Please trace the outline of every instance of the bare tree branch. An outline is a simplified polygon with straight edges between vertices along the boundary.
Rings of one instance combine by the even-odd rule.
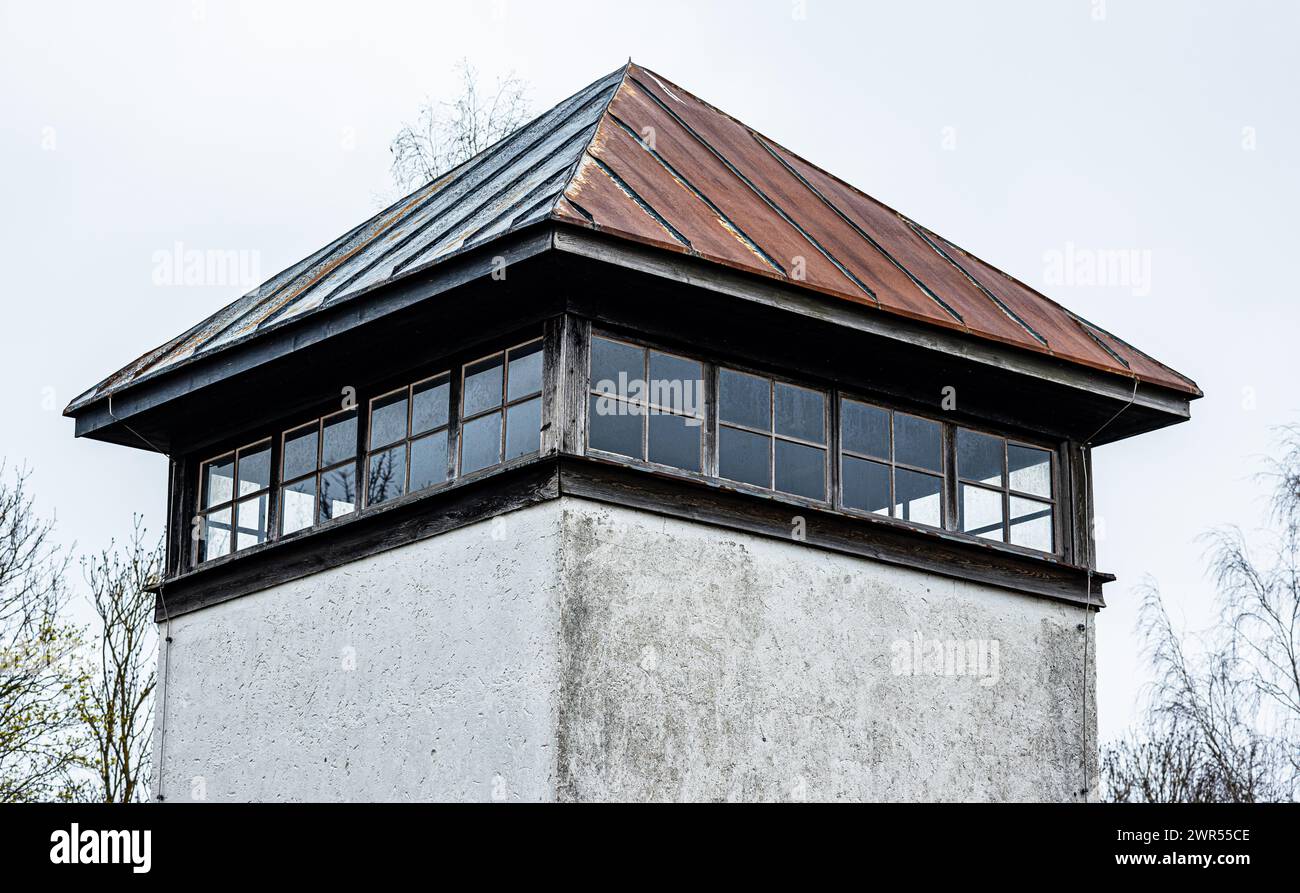
[[[99,620],[98,662],[80,712],[89,732],[91,751],[88,763],[98,782],[95,798],[108,802],[133,802],[146,800],[153,722],[153,695],[156,682],[154,597],[148,589],[160,575],[163,562],[162,543],[147,549],[140,519],[136,518],[131,540],[124,550],[110,549],[82,562],[92,603]]]
[[[404,124],[389,146],[393,157],[391,172],[395,184],[403,192],[408,192],[431,181],[472,157],[515,130],[527,121],[530,112],[526,85],[512,74],[497,80],[494,90],[486,97],[476,70],[466,58],[456,64],[455,69],[460,79],[460,96],[453,102],[435,102],[428,98],[419,109],[415,122]]]
[[[1155,585],[1145,585],[1139,625],[1156,678],[1141,733],[1107,747],[1102,760],[1108,794],[1113,799],[1167,799],[1172,802],[1201,798],[1237,802],[1295,799],[1300,783],[1300,573],[1300,427],[1283,429],[1281,458],[1271,462],[1265,476],[1274,486],[1270,518],[1280,529],[1261,535],[1263,548],[1253,549],[1241,529],[1226,526],[1207,534],[1211,574],[1219,595],[1219,624],[1206,636],[1184,637],[1174,628]]]
[[[79,631],[62,620],[67,598],[63,580],[69,561],[51,543],[52,525],[37,517],[26,487],[26,474],[20,471],[11,478],[0,464],[0,802],[21,802],[76,798],[79,790],[75,777],[83,738],[76,705],[85,679],[77,667],[77,651],[81,644]]]

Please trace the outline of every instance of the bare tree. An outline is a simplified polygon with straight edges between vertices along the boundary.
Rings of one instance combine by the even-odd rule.
[[[1281,458],[1272,462],[1265,476],[1274,485],[1270,519],[1278,529],[1262,534],[1263,546],[1256,551],[1240,528],[1226,527],[1209,533],[1211,571],[1219,593],[1220,622],[1208,635],[1185,638],[1174,628],[1155,585],[1145,586],[1140,625],[1156,675],[1141,738],[1130,738],[1109,747],[1102,756],[1108,792],[1113,799],[1201,798],[1237,802],[1294,799],[1300,787],[1300,427],[1283,430]]]
[[[476,70],[467,59],[462,59],[454,66],[460,80],[460,97],[450,103],[427,100],[419,109],[415,123],[405,123],[389,147],[393,157],[391,172],[396,186],[404,193],[431,181],[511,133],[528,120],[529,111],[526,85],[512,74],[497,80],[494,90],[483,90]]]
[[[104,802],[136,802],[146,800],[151,748],[154,688],[156,683],[154,597],[150,589],[160,576],[163,560],[162,543],[146,548],[144,529],[137,517],[131,539],[124,551],[111,548],[82,562],[90,593],[90,600],[99,619],[98,662],[88,684],[82,712],[90,741],[87,763],[96,780],[93,797]]]
[[[26,474],[20,471],[11,479],[0,465],[0,802],[25,802],[77,798],[76,778],[82,738],[77,704],[85,678],[78,669],[77,652],[81,644],[79,631],[62,620],[67,595],[63,579],[69,562],[51,542],[52,525],[38,517],[26,489]]]

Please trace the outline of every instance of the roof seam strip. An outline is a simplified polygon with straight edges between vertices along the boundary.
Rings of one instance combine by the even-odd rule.
[[[603,161],[588,153],[588,157],[605,173],[618,188],[622,191],[649,216],[654,220],[680,243],[687,248],[692,248],[690,241],[642,197],[619,175]]]
[[[681,185],[707,206],[717,217],[722,226],[732,232],[747,248],[758,256],[779,273],[786,275],[785,268],[745,232],[709,198],[674,167],[656,150],[650,147],[633,128],[611,111],[607,114],[616,124],[626,132]]]
[[[641,82],[632,76],[631,80],[660,108],[671,117],[750,189],[788,224],[801,234],[809,243],[832,263],[837,269],[880,306],[880,301],[874,291],[849,270],[810,234],[787,214],[777,203],[768,196],[728,159]]]
[[[906,276],[920,290],[954,319],[964,324],[964,319],[958,311],[941,298],[930,287],[899,261],[860,226],[850,218],[832,201],[768,145],[767,140],[758,133],[751,131],[753,138],[786,170],[816,196],[844,222]]]
[[[569,148],[575,142],[585,137],[594,124],[576,132],[546,155],[470,207],[457,221],[462,222],[489,205],[526,177]],[[443,223],[445,215],[441,214],[422,224],[411,234],[365,268],[356,272],[344,282],[332,289],[326,297],[327,301],[339,294],[360,277],[373,269],[395,251],[410,245],[417,235],[421,235],[436,224]],[[439,230],[423,247],[417,249],[408,257],[394,266],[389,275],[394,276],[411,265],[454,229],[456,222]],[[520,153],[519,158],[524,157],[526,153]]]
[[[960,264],[931,239],[927,235],[921,227],[905,217],[899,215],[906,225],[910,228],[934,251],[959,271],[984,295],[1007,316],[1021,327],[1045,348],[1052,350],[1049,342],[1026,321],[1017,314],[999,298],[981,283]]]
[[[323,304],[389,258],[392,254],[404,248],[421,235],[431,226],[441,221],[451,208],[447,208],[416,227],[402,238],[381,252],[379,256],[373,259],[328,292],[321,302]],[[601,97],[598,92],[597,95],[575,105],[572,111],[562,115],[556,116],[556,120],[527,145],[514,153],[513,160],[523,158],[536,147],[545,141],[555,128],[568,122],[586,110]],[[443,194],[440,188],[420,202],[418,206],[387,227],[385,231],[390,230],[394,226],[408,221],[438,199]],[[476,170],[482,168],[487,161],[504,153],[510,144],[510,140],[501,140],[477,163],[468,170]],[[308,292],[321,284],[323,277],[312,284],[311,288],[305,289],[294,297],[301,298]],[[474,188],[491,181],[500,171],[485,176]],[[516,181],[513,180],[489,198],[495,198]],[[532,123],[537,123],[547,117],[545,113]],[[539,164],[553,157],[554,152],[542,159]],[[487,201],[479,203],[474,210],[481,208]],[[391,272],[396,273],[403,267],[399,266]],[[524,176],[534,168],[530,169],[519,176]]]

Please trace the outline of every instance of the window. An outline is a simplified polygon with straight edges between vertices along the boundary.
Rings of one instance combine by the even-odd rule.
[[[540,450],[542,370],[542,341],[538,339],[465,365],[462,372],[462,387],[459,460],[459,474],[469,474]]]
[[[460,382],[449,370],[396,389],[385,388],[361,395],[365,412],[350,408],[312,421],[200,463],[196,504],[194,564],[206,562],[277,538],[291,536],[398,498],[447,484],[459,474],[467,474],[540,452],[542,423],[543,340],[538,337],[463,366]]]
[[[964,428],[957,428],[958,500],[961,532],[1035,550],[1054,551],[1054,480],[1051,451]]]
[[[725,479],[825,502],[827,476],[826,397],[823,392],[725,368],[719,371],[718,475]]]
[[[451,478],[449,442],[450,424],[449,408],[450,374],[445,373],[373,399],[370,405],[369,439],[367,459],[367,505],[378,505],[409,493],[414,493],[445,482]]]
[[[841,402],[841,497],[844,507],[941,528],[945,522],[943,509],[944,471],[942,426],[939,422],[845,398]]]
[[[288,535],[352,513],[357,509],[357,491],[356,468],[358,416],[356,410],[345,410],[284,433],[283,439],[280,498],[280,534]]]
[[[207,561],[265,542],[269,537],[271,481],[271,441],[265,440],[203,463],[201,467],[200,514],[198,520],[198,561]]]
[[[703,365],[697,361],[605,338],[591,338],[588,444],[592,449],[692,472],[702,472],[703,388]]]

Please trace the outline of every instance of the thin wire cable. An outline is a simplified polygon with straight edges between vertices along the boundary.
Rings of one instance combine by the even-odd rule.
[[[1086,599],[1084,607],[1083,639],[1081,751],[1083,780],[1081,795],[1086,798],[1090,789],[1088,769],[1088,678],[1089,642],[1092,612],[1092,583],[1095,546],[1093,532],[1090,525],[1087,538],[1088,552],[1086,563]],[[1087,450],[1081,463],[1083,478],[1084,523],[1092,525],[1092,502],[1089,470],[1092,441],[1135,403],[1139,381],[1134,375],[1132,395],[1126,403],[1083,442]]]

